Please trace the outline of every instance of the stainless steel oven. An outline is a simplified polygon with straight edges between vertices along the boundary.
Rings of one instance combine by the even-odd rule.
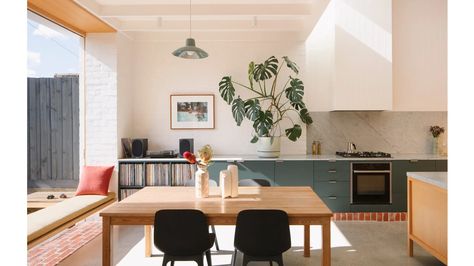
[[[351,165],[351,204],[392,204],[392,199],[391,162],[353,162]]]

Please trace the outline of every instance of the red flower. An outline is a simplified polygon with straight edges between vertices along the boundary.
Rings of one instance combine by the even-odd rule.
[[[188,151],[187,151],[183,153],[183,156],[189,163],[194,164],[196,163],[196,159],[195,155]]]

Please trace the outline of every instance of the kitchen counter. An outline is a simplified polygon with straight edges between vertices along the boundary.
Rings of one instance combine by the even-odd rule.
[[[400,160],[447,160],[447,156],[443,155],[425,154],[392,154],[392,158],[347,158],[339,156],[333,155],[309,155],[311,154],[303,155],[282,155],[277,158],[261,158],[256,155],[231,155],[218,154],[213,156],[213,161],[293,161],[306,161],[304,160],[317,161],[319,160],[324,161],[366,161],[383,160],[387,161]],[[120,162],[132,162],[137,161],[144,162],[142,161],[156,162],[160,161],[181,162],[185,162],[185,159],[181,158],[128,158],[126,159],[119,159]]]
[[[407,177],[409,177],[431,184],[443,189],[447,189],[447,172],[407,172]]]

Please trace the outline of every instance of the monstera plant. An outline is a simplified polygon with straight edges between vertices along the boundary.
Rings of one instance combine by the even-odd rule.
[[[302,128],[298,121],[294,121],[289,115],[291,112],[295,112],[303,124],[310,124],[313,122],[303,101],[304,89],[303,82],[295,76],[289,75],[286,79],[280,82],[285,84],[278,89],[278,78],[281,70],[285,67],[296,76],[299,72],[298,66],[287,57],[283,55],[281,63],[275,56],[271,56],[262,63],[258,64],[250,61],[248,69],[248,85],[233,80],[231,76],[225,76],[219,83],[219,91],[222,98],[231,106],[233,118],[239,127],[246,118],[251,121],[254,129],[253,136],[250,142],[255,143],[260,140],[262,147],[256,147],[260,157],[277,157],[279,154],[279,137],[282,132],[281,122],[286,119],[291,123],[290,127],[284,130],[286,137],[292,141],[296,141],[302,135]],[[236,92],[236,87],[252,92],[252,97],[245,99],[241,98]]]

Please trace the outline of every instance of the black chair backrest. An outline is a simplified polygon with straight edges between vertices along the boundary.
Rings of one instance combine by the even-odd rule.
[[[196,255],[201,254],[210,248],[210,240],[207,221],[206,217],[202,211],[190,209],[171,209],[169,210],[161,210],[156,212],[154,223],[154,243],[157,248],[166,254],[179,256],[182,255]]]
[[[258,186],[267,187],[271,186],[271,182],[265,179],[243,179],[239,181],[239,186]]]
[[[291,241],[288,217],[287,212],[280,210],[256,210],[244,210],[239,213],[237,217],[236,227],[234,241],[234,246],[239,250],[245,254],[253,256],[274,256],[279,255],[287,250],[291,247]]]

